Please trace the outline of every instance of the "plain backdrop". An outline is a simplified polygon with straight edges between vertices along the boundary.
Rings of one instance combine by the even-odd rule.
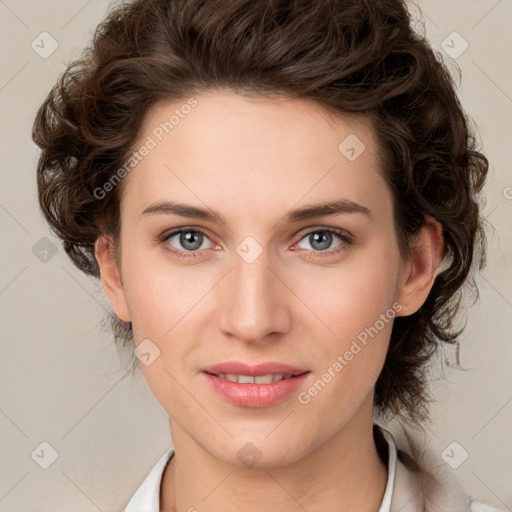
[[[97,284],[74,268],[38,211],[35,173],[38,151],[31,139],[31,127],[37,108],[69,61],[77,58],[110,4],[103,0],[0,0],[1,55],[0,84],[1,127],[0,180],[0,313],[1,317],[0,426],[0,512],[120,511],[164,451],[172,446],[166,414],[151,393],[141,375],[131,378],[126,361],[121,361],[109,332],[99,328],[106,309],[111,307]],[[467,316],[467,327],[461,339],[460,362],[467,371],[453,369],[455,354],[442,352],[433,385],[436,401],[432,407],[431,445],[443,465],[445,449],[463,461],[453,472],[473,496],[510,511],[512,504],[512,372],[512,285],[512,148],[510,127],[512,116],[512,2],[508,0],[421,0],[418,5],[422,9],[427,36],[455,74],[462,72],[458,95],[479,129],[483,147],[491,162],[484,212],[494,229],[489,234],[488,269],[479,277],[480,299]]]

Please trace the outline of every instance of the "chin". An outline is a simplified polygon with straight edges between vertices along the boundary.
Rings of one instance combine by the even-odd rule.
[[[273,434],[243,435],[238,436],[230,440],[222,446],[206,447],[211,456],[229,465],[241,467],[268,468],[272,468],[284,466],[295,463],[309,453],[306,443],[305,436],[300,436],[297,440],[292,436],[281,433],[281,435],[271,439]]]

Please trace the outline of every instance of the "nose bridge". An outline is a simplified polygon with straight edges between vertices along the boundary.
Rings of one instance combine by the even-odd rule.
[[[253,240],[247,239],[237,247],[236,252],[233,256],[233,268],[224,284],[224,294],[223,309],[220,315],[220,326],[226,333],[230,333],[246,341],[256,341],[263,338],[269,333],[286,330],[288,324],[288,315],[285,297],[283,295],[282,285],[270,269],[271,265],[267,251]]]

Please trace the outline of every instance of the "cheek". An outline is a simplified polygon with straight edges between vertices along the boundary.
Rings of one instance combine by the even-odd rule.
[[[383,248],[383,244],[375,244],[375,248],[357,252],[337,267],[325,268],[312,268],[307,271],[288,276],[295,281],[294,291],[314,314],[308,313],[307,318],[317,321],[319,332],[325,335],[326,339],[338,338],[342,345],[348,340],[356,338],[358,334],[376,323],[393,305],[397,293],[398,273],[399,269],[398,254],[395,247]],[[394,315],[392,310],[387,316]],[[337,349],[343,346],[334,345]]]
[[[182,268],[168,262],[162,253],[156,254],[159,249],[152,252],[133,251],[123,259],[123,277],[126,299],[130,310],[135,338],[145,337],[163,339],[167,336],[172,336],[173,327],[183,323],[187,324],[194,315],[194,309],[211,286],[209,283],[213,276],[209,276],[208,270],[195,271],[192,267]]]
[[[317,271],[301,279],[298,295],[305,297],[311,310],[315,312],[315,316],[308,313],[309,333],[313,337],[311,351],[318,363],[320,381],[317,388],[323,391],[323,384],[327,383],[330,390],[318,401],[327,403],[333,398],[333,394],[350,392],[354,397],[336,400],[337,406],[342,407],[358,402],[356,395],[360,398],[366,395],[374,384],[384,363],[394,320],[401,307],[395,303],[399,265],[398,254],[393,246],[383,252],[381,243],[378,249],[359,253],[357,258],[351,259],[351,264],[343,265],[334,271]]]
[[[313,341],[317,346],[310,351],[315,355],[315,378],[298,398],[299,403],[305,406],[305,410],[328,411],[336,418],[335,427],[339,427],[346,419],[352,416],[371,392],[374,387],[385,361],[394,319],[397,312],[393,307],[393,302],[386,294],[366,300],[366,294],[363,293],[335,307],[332,302],[329,310],[324,311],[326,321],[336,334],[327,333],[321,336],[317,335]]]

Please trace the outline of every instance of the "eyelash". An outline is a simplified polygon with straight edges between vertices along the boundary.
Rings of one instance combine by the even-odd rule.
[[[316,254],[313,256],[307,256],[311,258],[326,257],[336,255],[351,246],[354,242],[353,238],[347,232],[333,228],[321,227],[305,233],[300,239],[298,243],[314,233],[330,233],[336,235],[341,239],[341,243],[334,249],[322,251],[316,250],[304,250],[307,252]],[[180,228],[169,232],[167,232],[160,237],[160,241],[166,251],[167,251],[173,255],[182,258],[194,258],[199,256],[199,250],[193,251],[182,251],[174,249],[167,242],[171,237],[184,232],[189,232],[198,233],[209,239],[207,233],[200,229],[192,228]]]

